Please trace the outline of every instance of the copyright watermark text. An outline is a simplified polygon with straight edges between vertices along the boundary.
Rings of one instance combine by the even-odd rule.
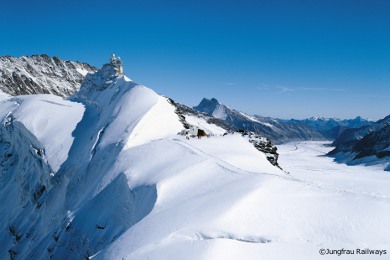
[[[385,255],[387,254],[387,250],[377,249],[371,249],[367,248],[363,249],[356,248],[358,249],[343,249],[345,248],[339,249],[333,249],[323,248],[319,250],[319,254],[322,255],[335,255],[339,256],[344,255],[355,255],[353,254],[360,255],[375,255],[380,256]]]

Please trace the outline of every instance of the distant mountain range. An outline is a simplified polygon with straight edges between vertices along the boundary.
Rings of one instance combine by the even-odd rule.
[[[343,120],[335,118],[314,117],[307,119],[301,120],[297,120],[293,119],[287,121],[292,122],[296,122],[305,124],[310,126],[317,131],[322,134],[325,138],[333,140],[337,138],[341,133],[347,129],[352,128],[359,128],[363,126],[367,126],[373,124],[373,122],[359,116],[354,119],[345,119]]]
[[[339,136],[345,129],[352,128],[357,128],[362,126],[371,125],[373,122],[367,120],[360,117],[348,120],[343,120],[332,118],[314,118],[299,120],[293,119],[289,120],[264,117],[256,115],[252,116],[234,109],[222,104],[216,98],[208,99],[204,98],[199,105],[194,107],[194,109],[225,121],[233,128],[252,131],[258,134],[263,135],[270,139],[276,143],[281,143],[290,141],[313,140],[333,140]]]
[[[288,141],[305,140],[324,140],[324,137],[319,133],[309,126],[298,122],[284,122],[284,121],[267,117],[251,116],[245,113],[236,110],[222,104],[216,98],[208,99],[204,98],[199,105],[194,107],[194,109],[225,121],[230,127],[254,132],[270,139],[276,143],[280,143]]]
[[[334,157],[336,161],[346,163],[351,165],[362,164],[368,165],[379,164],[384,164],[385,170],[390,171],[390,115],[372,125],[366,126],[356,129],[347,129],[332,143],[337,147],[328,154],[333,157]]]

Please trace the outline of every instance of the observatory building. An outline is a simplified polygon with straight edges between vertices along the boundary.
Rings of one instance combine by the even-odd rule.
[[[115,54],[112,54],[110,60],[110,65],[112,65],[115,69],[119,75],[124,74],[123,69],[123,64],[120,58],[121,57],[115,57]]]

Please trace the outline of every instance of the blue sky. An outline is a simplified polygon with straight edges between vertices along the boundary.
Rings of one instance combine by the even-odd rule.
[[[359,115],[367,118],[380,119],[390,113],[390,0],[294,0],[253,1],[249,0],[231,1],[180,1],[176,0],[158,1],[138,0],[134,1],[114,0],[109,1],[41,0],[3,0],[0,8],[1,12],[0,55],[20,56],[44,53],[64,59],[84,61],[98,67],[107,62],[111,53],[119,54],[124,62],[126,74],[132,79],[180,102],[189,105],[197,105],[203,97],[215,97],[223,103],[251,114],[284,118],[302,118],[314,116],[349,118]]]

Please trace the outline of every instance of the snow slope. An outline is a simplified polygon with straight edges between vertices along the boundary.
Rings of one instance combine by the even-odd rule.
[[[20,96],[14,97],[3,95],[0,101],[0,117],[3,121],[3,124],[14,122],[19,122],[23,124],[31,134],[35,136],[43,147],[43,153],[49,164],[54,172],[58,171],[59,167],[67,158],[73,139],[72,133],[76,126],[83,116],[84,110],[84,106],[78,103],[72,102],[65,100],[60,97],[51,95],[38,95]]]
[[[182,171],[172,168],[171,161],[165,163],[159,162],[159,173],[146,171],[146,176],[135,171],[131,174],[133,182],[157,183],[158,198],[153,210],[141,221],[126,231],[122,236],[106,249],[96,255],[93,259],[112,259],[116,258],[133,259],[322,259],[340,259],[336,254],[324,256],[319,254],[319,249],[360,249],[387,250],[387,256],[389,251],[390,237],[387,231],[390,227],[388,220],[390,213],[390,193],[388,189],[390,177],[377,168],[350,167],[332,162],[330,158],[317,156],[324,155],[329,149],[318,143],[296,143],[281,146],[281,164],[291,173],[287,175],[274,169],[267,169],[262,165],[245,162],[230,152],[235,149],[227,144],[235,146],[242,144],[232,136],[228,143],[222,143],[228,139],[218,138],[212,142],[192,140],[188,142],[180,139],[170,141],[189,149],[186,153],[175,149],[171,156],[175,157],[181,154],[191,166]],[[384,259],[382,255],[355,255],[351,256],[343,255],[343,259]],[[242,147],[238,154],[251,155],[250,151]],[[220,148],[214,144],[218,142],[227,146]],[[138,160],[137,167],[143,163]]]

